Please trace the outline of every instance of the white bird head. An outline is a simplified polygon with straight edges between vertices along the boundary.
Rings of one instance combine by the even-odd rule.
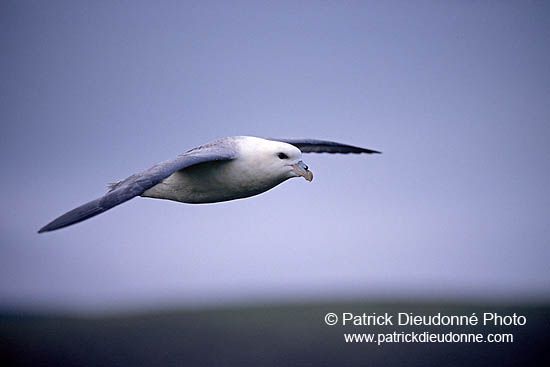
[[[302,153],[298,148],[290,144],[253,137],[243,137],[243,144],[240,144],[240,151],[241,157],[246,157],[247,165],[261,173],[265,177],[270,177],[281,182],[293,177],[303,177],[308,181],[312,181],[313,175],[306,164],[302,160]]]

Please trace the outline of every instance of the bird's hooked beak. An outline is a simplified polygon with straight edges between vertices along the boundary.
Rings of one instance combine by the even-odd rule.
[[[307,181],[311,182],[313,180],[313,176],[312,172],[308,170],[308,166],[302,161],[300,161],[295,164],[291,165],[291,166],[296,173],[300,176],[304,177]]]

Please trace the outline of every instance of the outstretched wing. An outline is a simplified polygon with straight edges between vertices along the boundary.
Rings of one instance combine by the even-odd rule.
[[[50,231],[65,227],[82,221],[104,212],[141,194],[150,188],[156,185],[168,177],[175,172],[191,166],[203,163],[215,161],[225,161],[235,159],[235,152],[231,143],[220,141],[215,143],[209,144],[189,151],[180,155],[174,159],[157,164],[139,173],[133,175],[120,182],[110,185],[110,190],[103,196],[80,206],[64,214],[40,229],[39,233]]]
[[[271,140],[283,142],[293,145],[300,149],[304,153],[334,153],[347,154],[352,153],[357,154],[364,153],[371,154],[375,153],[380,154],[381,152],[374,150],[353,146],[330,141],[311,139],[269,139]]]

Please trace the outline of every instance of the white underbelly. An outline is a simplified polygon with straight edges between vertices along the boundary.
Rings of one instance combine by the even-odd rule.
[[[172,200],[187,203],[210,203],[230,200],[252,196],[268,190],[282,182],[281,180],[273,181],[264,177],[246,167],[242,167],[234,161],[214,162],[202,164],[184,169],[173,174],[160,183],[144,192],[141,196],[155,198]]]

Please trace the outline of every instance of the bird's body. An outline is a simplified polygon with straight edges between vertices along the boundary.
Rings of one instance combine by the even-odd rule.
[[[144,192],[141,196],[155,198],[172,200],[191,204],[220,202],[254,196],[270,189],[292,177],[296,177],[290,168],[283,170],[279,169],[280,159],[274,160],[268,159],[276,152],[286,154],[293,163],[297,163],[301,155],[300,150],[289,144],[251,137],[232,137],[232,148],[235,152],[235,159],[229,160],[209,162],[188,167],[182,170],[176,171],[163,181]]]
[[[308,182],[312,180],[313,176],[301,159],[302,152],[333,153],[380,153],[375,151],[328,141],[305,139],[264,139],[253,137],[238,136],[221,139],[190,150],[171,160],[163,162],[114,184],[110,184],[110,190],[102,197],[87,203],[66,213],[42,228],[39,232],[52,231],[85,220],[137,196],[171,200],[186,203],[213,203],[249,197],[262,193],[293,177],[304,177]]]
[[[241,182],[240,178],[243,177],[239,165],[233,161],[223,161],[221,162],[204,163],[196,166],[192,166],[174,173],[160,183],[145,191],[141,196],[146,197],[171,200],[190,204],[211,203],[231,200],[252,195],[256,186],[245,182]]]

